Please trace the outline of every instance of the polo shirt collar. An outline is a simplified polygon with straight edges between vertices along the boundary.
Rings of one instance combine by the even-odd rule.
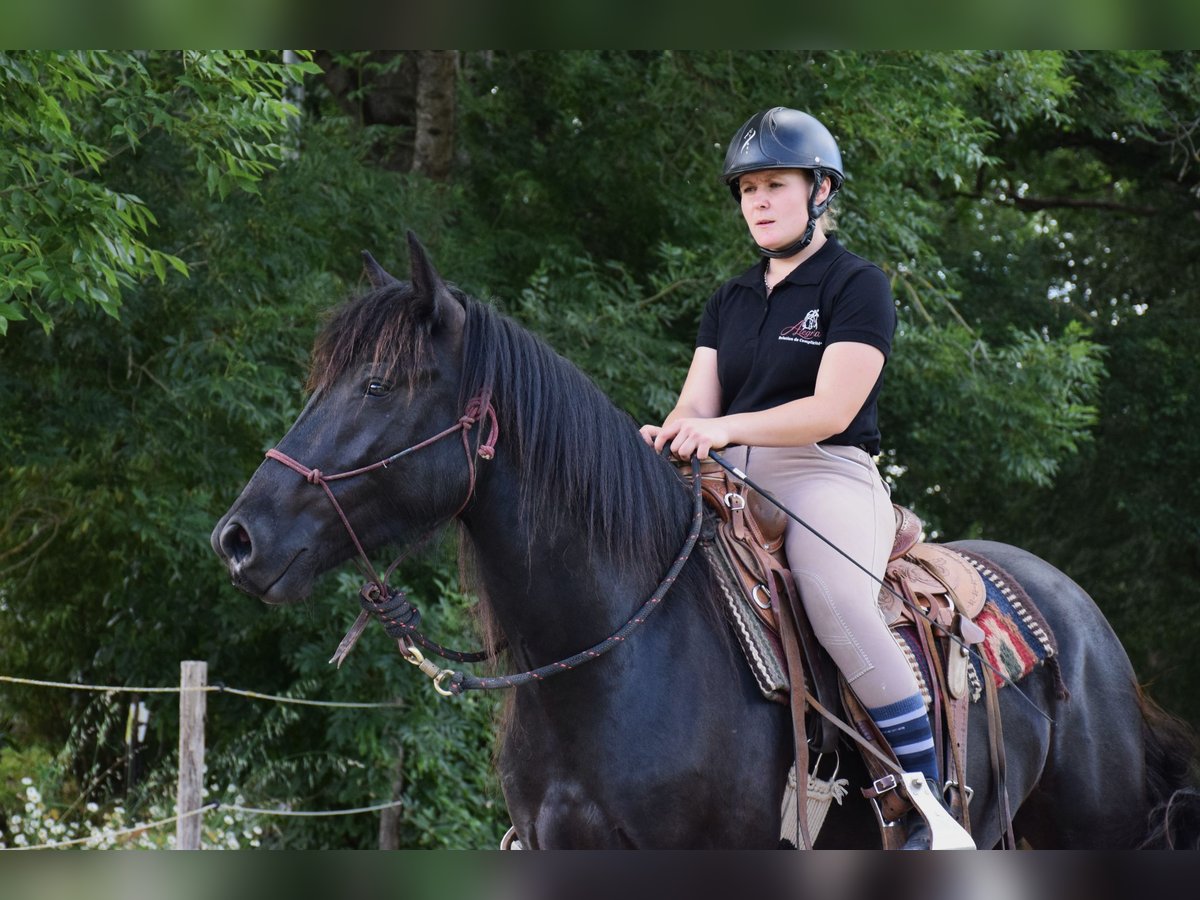
[[[843,248],[834,236],[827,236],[826,241],[816,253],[797,267],[780,282],[801,285],[818,285],[832,263],[841,253]],[[735,283],[751,288],[762,290],[767,260],[765,257],[734,279]]]

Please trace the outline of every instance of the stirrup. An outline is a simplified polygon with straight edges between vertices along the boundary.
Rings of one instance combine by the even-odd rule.
[[[521,850],[525,849],[518,837],[515,826],[510,826],[501,841],[499,850]]]
[[[930,830],[932,850],[976,849],[976,845],[970,835],[946,810],[930,790],[923,774],[919,772],[904,772],[902,778],[905,790],[917,811],[925,820]]]

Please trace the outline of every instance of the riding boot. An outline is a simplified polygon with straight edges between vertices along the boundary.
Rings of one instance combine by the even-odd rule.
[[[932,845],[932,833],[928,823],[918,808],[914,806],[904,817],[903,823],[906,831],[906,841],[901,850],[930,850]],[[930,791],[950,816],[955,818],[949,804],[945,801],[943,792],[939,790],[936,783],[925,776],[925,782]]]

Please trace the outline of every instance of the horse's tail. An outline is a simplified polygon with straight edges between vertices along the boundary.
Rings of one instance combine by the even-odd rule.
[[[1145,849],[1200,849],[1200,790],[1197,786],[1197,762],[1200,755],[1200,740],[1187,722],[1163,709],[1139,688],[1139,704],[1143,717],[1147,796],[1152,806],[1145,836],[1140,846]]]

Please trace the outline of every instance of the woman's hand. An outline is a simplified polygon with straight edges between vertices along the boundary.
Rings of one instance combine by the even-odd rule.
[[[641,429],[643,437],[649,443],[652,436],[652,445],[657,453],[669,445],[671,452],[679,458],[686,460],[695,455],[700,459],[708,459],[709,449],[723,449],[730,441],[729,432],[722,418],[678,418],[659,427],[647,425]]]
[[[638,429],[642,438],[649,446],[654,447],[656,438],[662,430],[661,426],[647,424]]]

